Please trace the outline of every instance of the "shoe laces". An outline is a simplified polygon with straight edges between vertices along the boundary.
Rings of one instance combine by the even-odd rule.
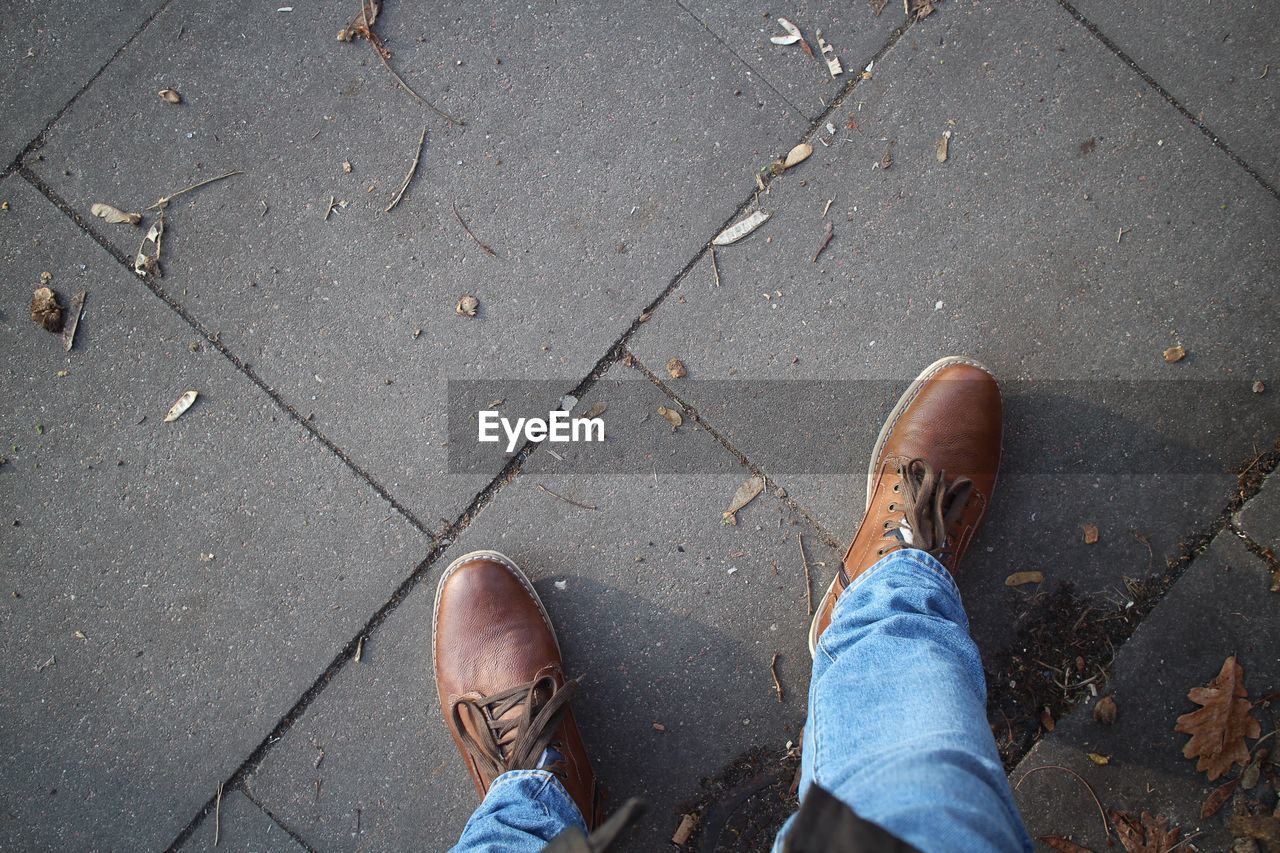
[[[894,485],[893,492],[901,494],[901,499],[891,502],[888,507],[891,512],[901,513],[901,518],[886,520],[884,536],[909,547],[924,551],[941,560],[951,554],[950,531],[960,519],[974,490],[973,482],[967,477],[958,477],[948,482],[944,470],[934,471],[928,462],[918,457],[898,466],[900,482]],[[891,549],[885,546],[877,552],[882,555]]]
[[[487,775],[496,776],[511,770],[536,769],[543,753],[552,742],[563,718],[569,709],[568,703],[578,685],[577,679],[557,685],[554,676],[546,675],[534,680],[491,695],[475,699],[466,697],[456,700],[452,708],[453,721],[466,751]],[[464,723],[464,714],[470,715],[479,734],[476,738]],[[560,776],[564,775],[564,766],[558,762],[544,768]]]

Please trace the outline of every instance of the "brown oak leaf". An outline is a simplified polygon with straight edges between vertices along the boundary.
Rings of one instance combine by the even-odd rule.
[[[1177,842],[1180,835],[1180,828],[1169,826],[1168,818],[1160,817],[1154,818],[1144,809],[1138,818],[1129,813],[1112,810],[1108,813],[1118,838],[1126,853],[1168,853]]]
[[[1203,803],[1200,814],[1201,820],[1213,817],[1225,804],[1236,790],[1240,780],[1236,778],[1220,786],[1210,793]]]
[[[1063,836],[1050,835],[1048,836],[1038,836],[1036,840],[1044,844],[1051,849],[1063,853],[1093,853],[1093,851]]]
[[[1206,772],[1208,779],[1213,781],[1225,774],[1234,764],[1247,765],[1251,757],[1244,738],[1258,738],[1261,731],[1260,722],[1251,714],[1252,704],[1246,698],[1243,669],[1233,655],[1226,659],[1219,674],[1208,686],[1192,688],[1187,698],[1204,707],[1178,717],[1174,731],[1192,736],[1184,746],[1183,755],[1187,758],[1198,758],[1196,770]]]
[[[1247,838],[1262,841],[1266,844],[1269,851],[1280,849],[1280,819],[1273,815],[1252,815],[1238,814],[1232,816],[1228,822],[1228,829],[1235,838]]]

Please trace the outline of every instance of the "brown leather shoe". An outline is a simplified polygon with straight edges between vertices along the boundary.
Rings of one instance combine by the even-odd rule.
[[[815,611],[808,642],[813,654],[819,637],[830,623],[837,599],[855,578],[889,552],[910,547],[929,552],[954,575],[984,516],[996,482],[1002,446],[1002,403],[996,380],[980,363],[954,355],[935,362],[916,378],[890,414],[873,449],[868,475],[865,514],[838,573]]]
[[[584,816],[589,829],[595,829],[602,816],[602,795],[568,703],[579,682],[565,679],[558,642],[546,611],[529,580],[510,559],[495,551],[475,551],[452,562],[439,582],[434,610],[433,655],[437,687],[446,722],[482,799],[497,775],[512,770],[536,768],[547,747],[559,755],[543,768],[558,776]]]

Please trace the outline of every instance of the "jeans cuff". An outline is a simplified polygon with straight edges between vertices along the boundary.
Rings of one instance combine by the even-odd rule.
[[[902,567],[909,573],[926,575],[937,580],[953,600],[967,630],[967,622],[959,589],[954,578],[942,563],[925,551],[912,548],[903,548],[884,556],[862,573],[855,577],[837,601],[831,616],[833,623],[841,609],[854,606],[853,601],[859,593],[859,588],[891,571],[902,562],[910,565]]]

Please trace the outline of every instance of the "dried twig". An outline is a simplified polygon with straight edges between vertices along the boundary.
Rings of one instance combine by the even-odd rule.
[[[400,188],[386,208],[384,212],[390,212],[393,208],[399,204],[404,194],[412,180],[418,167],[425,142],[427,128],[424,126],[416,153],[409,170]]]
[[[363,636],[359,636],[354,654],[354,661],[357,662],[361,661],[365,637]]]
[[[777,696],[778,702],[783,702],[784,698],[783,688],[780,682],[777,671],[777,664],[780,654],[775,652],[772,657],[770,666],[770,670],[774,686]]]
[[[537,488],[544,492],[560,500],[577,507],[589,510],[599,510],[598,506],[582,503],[563,496],[547,488],[541,484],[537,484]]]
[[[144,209],[147,210],[159,209],[163,211],[173,199],[213,183],[235,176],[243,174],[241,170],[235,170],[219,176],[202,181],[179,190],[167,196],[162,196],[157,202]]]
[[[449,122],[462,126],[466,123],[442,111],[415,91],[392,67],[383,52],[374,49],[388,71],[400,86],[409,94],[422,104]]]
[[[809,615],[813,615],[812,587],[809,563],[805,551],[802,533],[798,532],[797,538],[804,570],[807,611]]]
[[[715,287],[721,287],[721,283],[715,247],[713,247],[711,251],[711,257],[713,272]]]
[[[497,253],[492,248],[481,241],[476,236],[467,223],[461,216],[457,208],[456,201],[452,205],[455,216],[464,230],[481,249],[491,256],[497,257]]]
[[[335,205],[335,196],[331,195],[330,199],[327,206],[323,219],[327,221],[334,209]]]
[[[824,239],[813,256],[812,261],[815,264],[832,241],[834,236],[833,225],[829,220],[825,225]]]
[[[220,808],[223,790],[223,784],[221,781],[218,786],[217,794],[215,802],[215,812],[214,835],[213,846],[218,846],[220,839]]]
[[[1093,789],[1086,780],[1073,770],[1065,766],[1054,764],[1047,764],[1032,768],[1025,773],[1014,787],[1015,791],[1019,788],[1024,780],[1035,772],[1047,769],[1055,769],[1063,771],[1076,778],[1086,789],[1091,796],[1098,810],[1104,826],[1104,833],[1107,840],[1110,845],[1110,828],[1105,811],[1099,799]]]

